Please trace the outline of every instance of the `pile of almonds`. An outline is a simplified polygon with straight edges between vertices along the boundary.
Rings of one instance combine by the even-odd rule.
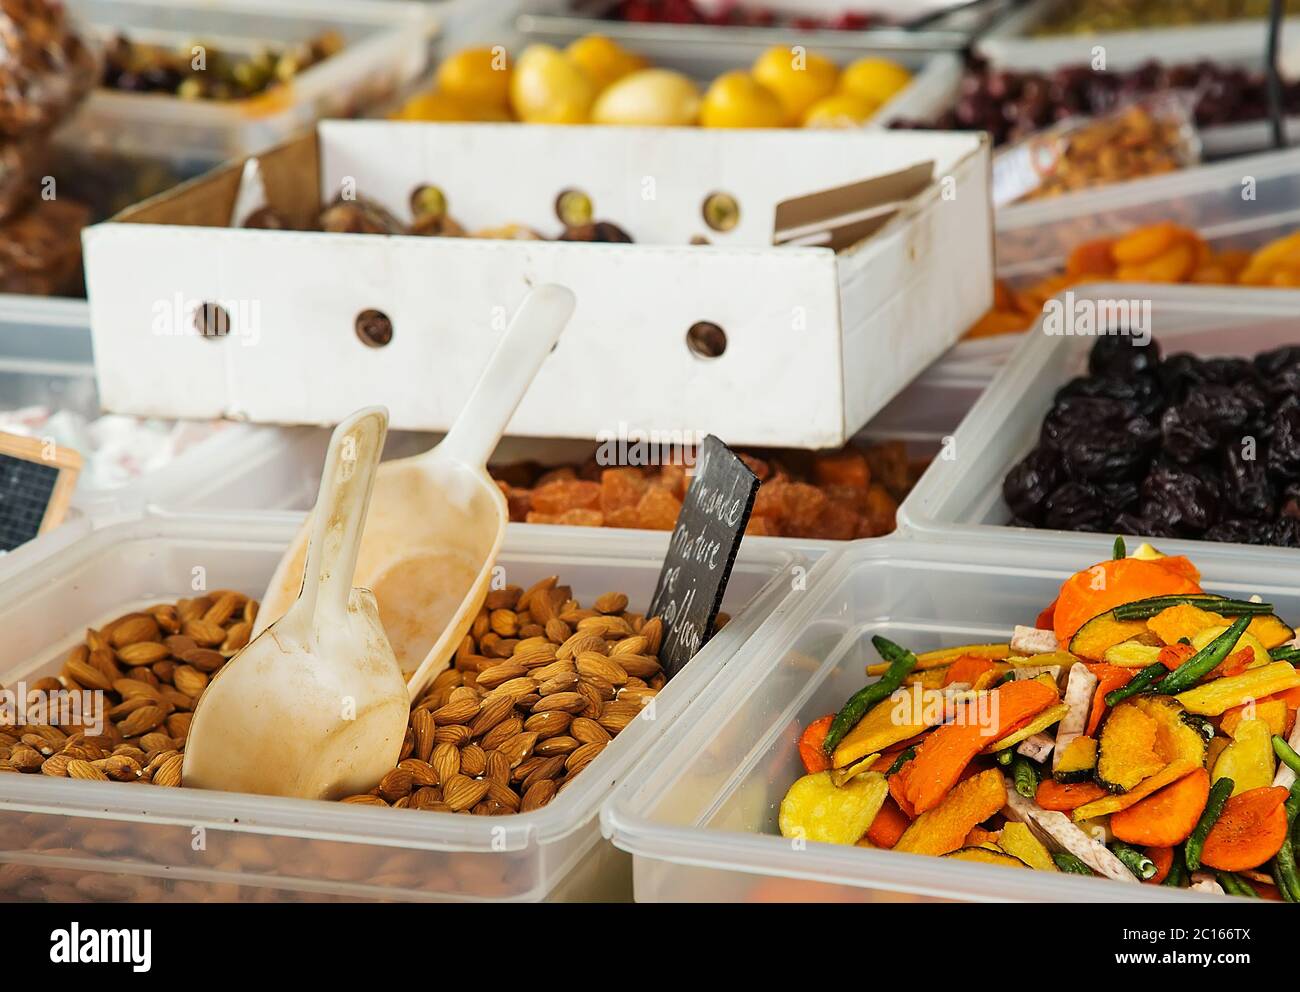
[[[414,706],[399,763],[370,793],[346,798],[346,802],[486,815],[502,815],[540,809],[580,773],[661,689],[667,680],[657,656],[663,633],[662,621],[627,612],[628,596],[615,592],[604,593],[584,610],[572,596],[572,589],[550,576],[525,591],[517,585],[490,592],[449,669],[440,674]]]
[[[398,763],[371,792],[343,799],[348,803],[499,816],[541,808],[580,773],[667,682],[658,657],[663,622],[627,611],[628,596],[610,591],[585,610],[553,576],[525,590],[515,585],[491,591],[448,669],[439,675],[413,708]],[[91,735],[84,726],[26,725],[0,728],[0,769],[62,777],[180,786],[185,742],[194,709],[211,676],[247,643],[259,603],[237,592],[223,591],[125,614],[99,630],[88,630],[84,642],[70,652],[60,676],[29,683],[28,690],[102,690],[106,708],[101,733]]]
[[[120,617],[98,630],[88,629],[83,643],[72,649],[58,678],[48,677],[27,684],[28,693],[85,690],[103,692],[104,713],[82,713],[83,725],[21,724],[0,728],[0,771],[39,772],[48,776],[149,783],[165,786],[181,785],[182,754],[195,705],[213,675],[248,642],[259,603],[236,591],[219,591],[171,604],[159,604]],[[102,725],[98,734],[89,733],[98,716]]]

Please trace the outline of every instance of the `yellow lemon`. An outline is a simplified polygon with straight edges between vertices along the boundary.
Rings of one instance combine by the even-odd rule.
[[[511,105],[516,116],[522,121],[538,123],[586,123],[596,94],[595,86],[583,70],[552,46],[537,44],[526,48],[517,61],[510,82]]]
[[[510,71],[505,52],[501,48],[477,47],[460,50],[440,63],[435,77],[438,90],[466,104],[506,109],[509,103]]]
[[[726,128],[771,128],[785,126],[788,117],[778,98],[749,74],[741,70],[734,70],[716,78],[706,93],[700,110],[700,122],[704,127]]]
[[[564,52],[570,60],[584,71],[600,91],[634,72],[647,67],[647,60],[624,49],[611,39],[600,35],[589,35],[572,42]]]
[[[908,70],[893,62],[879,58],[862,58],[849,65],[841,75],[839,87],[842,91],[875,103],[878,108],[911,82],[911,75]]]
[[[803,123],[804,127],[827,128],[844,128],[861,126],[872,117],[878,108],[873,102],[848,93],[836,93],[822,99],[812,105],[804,116]]]
[[[471,107],[444,93],[434,90],[412,96],[391,117],[396,120],[450,122],[460,122],[477,120],[476,114],[477,108]]]
[[[598,98],[592,110],[591,122],[599,124],[689,126],[697,122],[701,103],[699,91],[693,82],[682,74],[663,69],[647,69],[633,73],[610,86]]]
[[[769,49],[755,61],[752,71],[755,79],[778,97],[791,124],[799,122],[811,105],[835,90],[839,75],[836,65],[824,57],[808,51],[801,46],[776,46]]]

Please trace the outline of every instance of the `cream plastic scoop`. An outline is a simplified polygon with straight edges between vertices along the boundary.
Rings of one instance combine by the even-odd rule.
[[[353,582],[372,590],[378,600],[381,620],[403,672],[407,673],[410,698],[415,700],[433,677],[446,667],[485,598],[509,517],[505,499],[485,465],[522,397],[571,316],[575,303],[573,293],[557,285],[534,287],[515,314],[467,402],[446,437],[428,453],[380,465]],[[289,607],[301,583],[306,539],[305,526],[281,561],[264,596],[256,628],[274,621]]]
[[[327,454],[307,552],[305,575],[288,610],[222,668],[200,698],[186,744],[183,772],[185,786],[306,798],[339,798],[369,790],[397,763],[407,727],[409,702],[402,672],[381,626],[378,605],[369,589],[352,588],[351,580],[387,427],[387,411],[378,407],[359,411],[335,429]]]

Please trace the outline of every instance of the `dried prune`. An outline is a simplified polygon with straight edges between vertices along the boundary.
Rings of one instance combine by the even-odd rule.
[[[1275,403],[1282,403],[1287,397],[1300,395],[1300,363],[1283,367],[1266,379],[1269,398]]]
[[[1161,423],[1165,453],[1185,464],[1198,460],[1214,452],[1229,435],[1242,429],[1250,418],[1250,411],[1244,398],[1230,387],[1207,383],[1200,387],[1182,403],[1165,410]]]
[[[1230,443],[1224,448],[1222,479],[1224,503],[1242,517],[1261,518],[1273,518],[1275,510],[1274,492],[1266,468],[1261,457],[1245,457],[1249,452],[1242,444]]]
[[[1153,376],[1137,375],[1124,378],[1107,376],[1099,377],[1077,377],[1069,382],[1058,391],[1055,398],[1057,404],[1070,397],[1109,399],[1124,403],[1129,413],[1151,417],[1164,407],[1163,389]]]
[[[1269,471],[1288,481],[1300,479],[1300,398],[1292,396],[1283,401],[1274,412],[1268,423],[1268,438],[1267,467]]]
[[[1067,482],[1052,492],[1045,501],[1043,517],[1045,527],[1053,529],[1083,531],[1099,531],[1107,529],[1114,515],[1106,504],[1105,496],[1099,487],[1079,482]]]
[[[1136,374],[1153,372],[1160,363],[1160,349],[1154,339],[1148,337],[1145,344],[1127,333],[1106,334],[1098,338],[1089,355],[1089,371],[1096,376],[1128,377]]]
[[[1238,543],[1258,545],[1267,545],[1273,543],[1275,527],[1272,522],[1257,519],[1231,518],[1221,521],[1205,531],[1203,535],[1204,539],[1209,541]]]
[[[1175,528],[1166,521],[1149,519],[1138,514],[1130,513],[1121,513],[1115,517],[1111,528],[1117,533],[1143,537],[1167,538],[1178,536]]]
[[[1140,498],[1140,487],[1136,482],[1124,481],[1115,483],[1104,483],[1098,486],[1109,512],[1112,516],[1135,508]]]
[[[1164,359],[1157,371],[1157,376],[1170,403],[1180,403],[1196,388],[1208,381],[1201,360],[1192,354],[1180,353]]]
[[[1199,473],[1189,468],[1160,460],[1153,466],[1142,484],[1142,515],[1149,519],[1164,521],[1184,532],[1202,532],[1219,520],[1220,495],[1216,487]]]
[[[1300,548],[1300,519],[1288,516],[1284,516],[1273,524],[1273,533],[1270,543],[1281,547],[1294,548]]]
[[[1003,498],[1014,515],[1032,523],[1041,523],[1047,496],[1060,485],[1064,477],[1058,452],[1050,448],[1040,447],[1031,452],[1008,472],[1003,482]]]
[[[1265,378],[1270,378],[1280,373],[1283,369],[1300,364],[1300,346],[1294,345],[1289,345],[1256,355],[1253,361],[1254,368]]]
[[[1222,385],[1234,386],[1257,380],[1258,374],[1254,365],[1250,360],[1234,357],[1217,357],[1203,360],[1201,364],[1201,372],[1207,382]]]
[[[1146,418],[1136,416],[1120,421],[1097,420],[1085,417],[1074,418],[1053,424],[1051,445],[1061,453],[1066,474],[1079,481],[1113,481],[1141,477],[1160,438],[1159,430]],[[1045,434],[1049,431],[1045,423]]]

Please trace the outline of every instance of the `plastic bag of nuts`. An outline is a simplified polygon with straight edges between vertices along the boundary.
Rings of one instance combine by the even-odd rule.
[[[97,54],[74,27],[62,4],[39,0],[0,0],[0,134],[10,138],[48,130],[65,118],[96,83],[99,73],[99,60]]]
[[[993,198],[996,206],[1047,198],[1089,188],[1174,171],[1199,162],[1201,149],[1194,122],[1196,95],[1182,91],[1171,91],[1140,98],[1099,117],[1070,119],[1000,150],[993,165]]]

